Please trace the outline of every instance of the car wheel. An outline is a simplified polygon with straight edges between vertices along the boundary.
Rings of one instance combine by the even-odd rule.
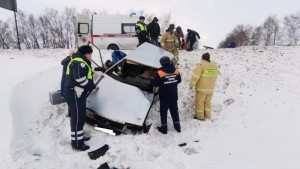
[[[112,44],[108,46],[108,50],[119,50],[119,47],[117,45],[113,44]]]

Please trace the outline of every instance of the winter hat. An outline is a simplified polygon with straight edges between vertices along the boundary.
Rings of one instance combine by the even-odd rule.
[[[145,21],[145,17],[144,16],[140,16],[139,19],[139,20],[144,19]]]
[[[174,30],[175,29],[175,25],[174,24],[170,24],[167,30],[166,31]]]
[[[191,31],[189,30],[191,29],[187,29],[187,32]]]
[[[179,25],[176,29],[176,31],[182,31],[182,29]]]
[[[88,45],[84,45],[78,48],[79,53],[80,52],[84,55],[88,53],[91,54],[89,53],[93,53],[93,52],[92,48]]]
[[[171,62],[169,57],[165,56],[164,56],[160,59],[160,63],[163,67],[164,66],[170,65],[170,61]]]
[[[210,62],[210,54],[209,53],[205,53],[202,55],[202,59],[207,61]]]
[[[159,21],[157,17],[154,17],[153,20],[154,23],[155,21],[158,22]]]

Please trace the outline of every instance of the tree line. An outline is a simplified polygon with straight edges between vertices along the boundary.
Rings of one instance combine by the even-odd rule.
[[[28,49],[53,48],[75,48],[78,46],[77,35],[77,18],[78,14],[91,14],[95,13],[100,14],[108,14],[107,10],[101,10],[97,12],[93,12],[87,9],[85,9],[79,12],[74,8],[65,8],[62,12],[55,9],[49,8],[42,14],[37,16],[32,14],[28,14],[24,12],[19,10],[17,14],[17,19],[20,41],[21,47]],[[8,20],[4,21],[0,20],[0,49],[18,48],[16,31],[14,19],[9,18]],[[171,14],[169,13],[163,15],[159,17],[160,23],[162,30],[166,29],[169,24],[171,20]],[[144,10],[139,10],[141,11],[136,12],[138,16],[143,15],[145,16],[147,21],[151,22],[155,15],[150,13],[145,12]],[[133,9],[128,11],[128,14],[132,13]]]
[[[219,48],[227,48],[230,42],[234,42],[238,46],[296,46],[300,45],[300,10],[299,12],[286,16],[280,21],[276,15],[272,15],[266,18],[263,24],[258,26],[246,25],[241,24],[236,26],[231,32],[227,34],[226,38],[219,44]]]

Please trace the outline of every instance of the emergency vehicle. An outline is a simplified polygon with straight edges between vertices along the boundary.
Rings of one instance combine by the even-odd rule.
[[[89,42],[93,43],[96,46],[101,49],[121,50],[128,49],[135,49],[138,44],[138,40],[135,33],[135,28],[136,24],[139,19],[136,15],[100,15],[95,14],[91,15],[78,15],[78,33],[77,37],[79,46],[85,45]]]

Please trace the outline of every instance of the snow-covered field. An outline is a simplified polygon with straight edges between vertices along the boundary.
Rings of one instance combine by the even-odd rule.
[[[86,143],[91,146],[91,150],[96,149],[107,143],[110,147],[106,155],[96,160],[90,160],[86,152],[76,152],[71,149],[69,119],[66,115],[66,105],[52,106],[49,102],[48,92],[59,89],[61,73],[60,61],[67,55],[68,50],[0,50],[0,75],[1,81],[0,94],[1,114],[0,131],[1,135],[0,146],[0,168],[7,169],[11,168],[18,169],[89,169],[97,169],[103,162],[108,161],[110,166],[122,169],[218,169],[222,168],[231,169],[300,169],[300,163],[300,51],[299,47],[245,47],[234,49],[208,50],[200,50],[189,53],[184,51],[180,52],[180,63],[179,67],[183,80],[179,87],[179,109],[182,127],[182,133],[178,134],[173,128],[171,118],[168,119],[169,125],[169,135],[162,135],[155,128],[160,125],[159,108],[159,102],[154,105],[146,123],[154,123],[149,134],[112,136],[94,130],[92,126],[86,125],[85,129],[92,139]],[[210,52],[212,59],[219,67],[219,73],[212,104],[212,119],[204,122],[193,119],[194,101],[195,92],[188,89],[189,81],[193,70],[204,52]],[[110,51],[103,51],[102,55],[109,59]],[[178,147],[179,143],[187,143],[186,147]],[[98,58],[96,51],[94,57]]]

